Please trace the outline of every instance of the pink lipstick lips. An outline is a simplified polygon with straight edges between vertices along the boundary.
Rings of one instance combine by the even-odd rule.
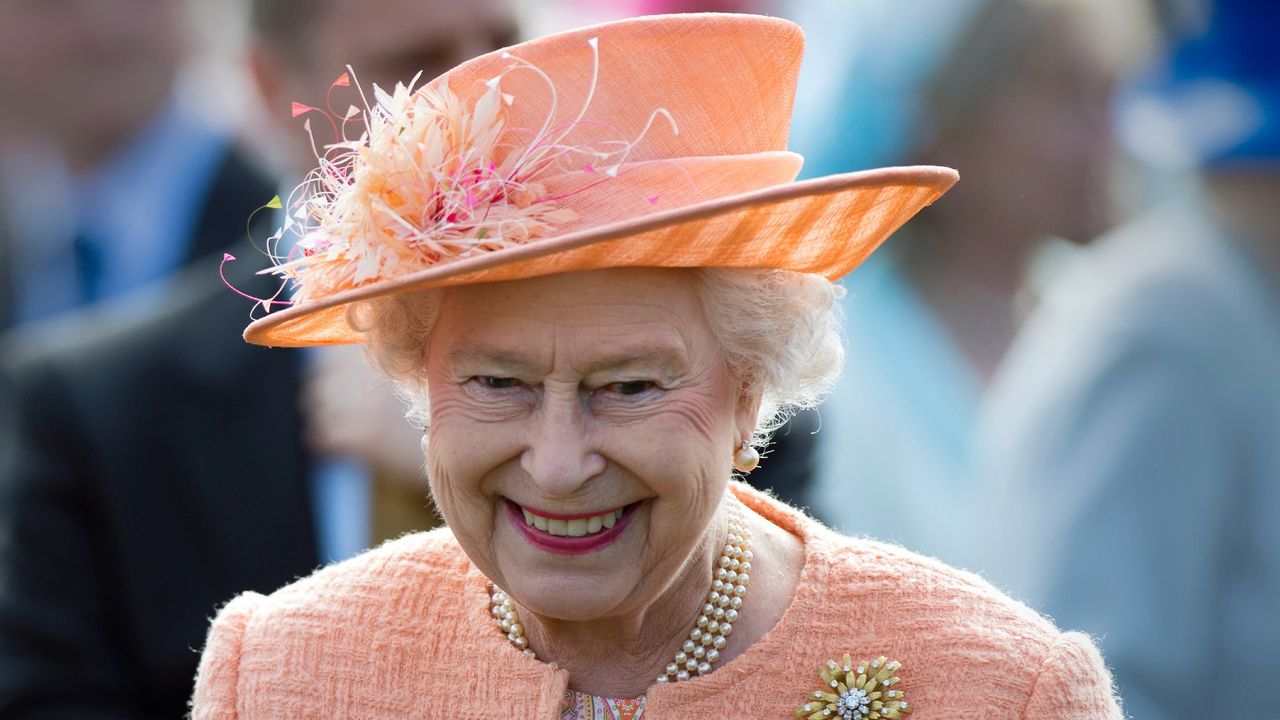
[[[507,511],[512,523],[532,545],[547,552],[569,555],[585,554],[599,550],[615,542],[629,525],[635,513],[638,503],[634,503],[621,509],[621,514],[611,527],[600,526],[597,530],[581,536],[572,536],[553,533],[535,526],[526,520],[526,513],[530,512],[516,503],[508,500]],[[601,515],[580,514],[570,515],[540,512],[535,513],[540,521],[567,523],[576,521],[585,523],[587,518],[595,518]],[[608,511],[602,515],[612,515]]]

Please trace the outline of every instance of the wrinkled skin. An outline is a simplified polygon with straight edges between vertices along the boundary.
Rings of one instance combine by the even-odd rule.
[[[739,395],[691,285],[676,271],[615,271],[568,274],[493,286],[477,285],[448,291],[427,353],[431,409],[428,467],[438,505],[471,558],[492,579],[538,613],[564,620],[589,620],[615,614],[639,613],[665,592],[703,545],[726,490],[733,447],[754,426],[754,402]],[[555,555],[532,547],[508,518],[506,502],[558,513],[602,511],[639,502],[635,518],[618,542],[595,553],[577,556]]]

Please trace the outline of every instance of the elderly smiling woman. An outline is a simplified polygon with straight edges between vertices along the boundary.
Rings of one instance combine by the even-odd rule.
[[[784,151],[802,36],[790,22],[749,16],[690,15],[636,19],[543,38],[476,59],[419,88],[378,93],[359,140],[334,145],[296,200],[286,230],[300,237],[274,269],[296,285],[292,305],[252,323],[247,339],[278,347],[364,341],[374,361],[401,383],[427,433],[424,448],[431,490],[448,528],[402,538],[266,596],[245,594],[219,612],[205,649],[193,702],[194,718],[726,718],[1120,718],[1106,669],[1087,637],[1063,632],[978,579],[897,547],[840,537],[800,513],[730,478],[754,469],[768,433],[791,408],[815,406],[840,369],[836,280],[957,178],[944,167],[895,168],[793,182],[801,159]]]

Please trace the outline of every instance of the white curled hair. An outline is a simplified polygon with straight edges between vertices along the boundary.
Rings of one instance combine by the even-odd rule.
[[[831,390],[843,367],[842,320],[839,302],[844,289],[819,276],[780,270],[699,268],[686,271],[697,284],[710,328],[717,338],[729,370],[747,392],[761,394],[761,406],[751,443],[762,448],[771,434],[800,409],[816,407]],[[408,406],[407,418],[419,428],[425,428],[430,418],[426,376],[426,359],[433,327],[439,314],[444,290],[431,290],[390,296],[354,304],[348,308],[347,322],[362,335],[370,363],[394,380]]]

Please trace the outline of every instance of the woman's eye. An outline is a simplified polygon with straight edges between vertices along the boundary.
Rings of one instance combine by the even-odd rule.
[[[621,395],[636,395],[641,394],[655,387],[655,384],[650,381],[638,380],[636,381],[628,381],[615,383],[609,386],[613,391]]]
[[[477,378],[483,386],[489,389],[508,389],[516,387],[519,381],[513,378],[488,376],[482,376]]]

